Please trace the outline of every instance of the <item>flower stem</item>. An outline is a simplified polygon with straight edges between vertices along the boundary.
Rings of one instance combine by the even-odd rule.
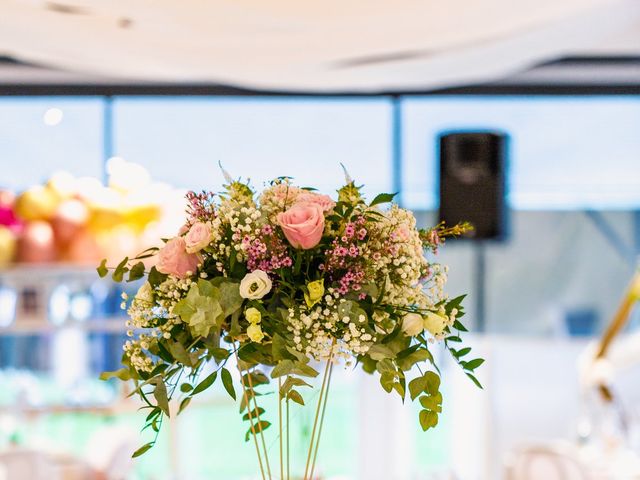
[[[264,437],[263,430],[261,423],[260,416],[259,407],[257,403],[255,392],[253,388],[250,372],[247,371],[247,377],[250,389],[252,393],[251,398],[253,401],[256,412],[256,416],[258,423],[258,427],[262,445],[264,452],[265,458],[265,462],[267,470],[269,480],[272,478],[266,444]],[[249,410],[251,408],[249,404],[248,406]]]
[[[283,399],[281,393],[282,383],[281,376],[278,379],[278,393],[279,403],[278,408],[279,430],[279,443],[280,465],[280,478],[283,479],[284,477],[283,446],[283,426],[282,403]]]
[[[333,349],[328,359],[318,400],[310,442],[303,480],[312,480],[308,476],[315,440],[319,417],[326,388],[328,376],[333,357]]]
[[[259,464],[261,475],[263,480],[266,480],[261,454],[258,442],[254,424],[252,412],[247,393],[247,391],[243,377],[242,370],[240,369],[239,358],[237,352],[235,352],[237,364],[240,375],[242,385],[245,404],[247,405],[250,427],[254,441],[255,446]]]
[[[332,374],[333,367],[333,363],[330,363],[329,371],[329,375],[326,388],[320,420],[318,433],[316,442],[315,443],[315,449],[313,457],[309,479],[312,480],[315,468],[321,435],[324,422],[324,418],[326,410],[327,403],[329,390]]]
[[[290,480],[290,434],[289,436],[290,431],[289,427],[290,425],[289,420],[290,422],[289,409],[289,399],[286,399],[286,441],[287,473],[287,480]]]

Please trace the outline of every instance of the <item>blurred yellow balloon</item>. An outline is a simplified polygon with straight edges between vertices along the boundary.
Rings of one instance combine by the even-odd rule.
[[[50,219],[54,214],[57,209],[61,199],[50,189],[43,186],[39,185],[30,188],[20,195],[17,199],[15,205],[15,210],[18,216],[27,221],[44,220]]]
[[[6,266],[12,262],[14,258],[16,251],[17,244],[17,240],[14,233],[9,229],[3,226],[0,226],[0,268]]]

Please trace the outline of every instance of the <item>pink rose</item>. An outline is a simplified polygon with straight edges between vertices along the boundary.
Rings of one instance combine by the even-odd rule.
[[[278,223],[281,227],[287,239],[295,248],[310,249],[316,246],[320,242],[324,229],[325,220],[322,207],[316,203],[304,202],[306,203],[297,203],[287,210],[278,214],[277,219]]]
[[[320,205],[325,212],[331,210],[335,206],[335,202],[327,195],[310,192],[305,192],[298,195],[297,199],[297,203],[312,203]]]
[[[185,237],[186,251],[188,253],[195,253],[201,250],[210,244],[213,238],[210,226],[201,222],[197,222],[191,226]]]
[[[199,254],[187,253],[186,248],[186,243],[184,237],[175,237],[167,242],[158,252],[158,261],[156,265],[157,270],[162,273],[169,274],[182,278],[194,273],[197,271],[198,265],[203,260]]]

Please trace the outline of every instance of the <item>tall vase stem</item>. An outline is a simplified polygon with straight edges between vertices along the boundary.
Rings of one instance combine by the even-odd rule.
[[[328,359],[318,400],[311,437],[303,480],[312,480],[308,476],[316,435],[321,409],[326,392],[327,383],[333,358],[333,343],[332,345],[331,353]]]

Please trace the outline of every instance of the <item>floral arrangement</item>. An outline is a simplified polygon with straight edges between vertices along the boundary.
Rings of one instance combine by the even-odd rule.
[[[392,203],[394,195],[381,193],[368,204],[349,175],[336,200],[307,188],[299,188],[287,177],[275,179],[259,195],[247,184],[225,175],[227,182],[222,193],[188,193],[188,219],[176,237],[167,240],[162,248],[152,248],[133,258],[126,258],[111,272],[115,281],[147,279],[133,299],[124,298],[123,307],[128,309],[129,339],[124,346],[123,369],[102,376],[135,381],[135,390],[148,408],[147,425],[158,433],[164,416],[170,416],[169,399],[181,396],[178,414],[193,398],[220,379],[229,396],[240,399],[240,412],[248,423],[247,440],[253,437],[263,478],[272,478],[263,431],[272,426],[259,402],[258,389],[277,381],[281,478],[289,478],[288,448],[283,452],[283,436],[288,436],[288,422],[283,435],[283,406],[288,414],[290,402],[304,405],[303,390],[323,370],[304,478],[312,479],[332,370],[336,364],[359,365],[367,372],[378,375],[383,389],[420,402],[419,422],[424,431],[437,425],[442,406],[439,371],[429,348],[440,340],[468,375],[480,387],[473,372],[484,360],[465,360],[471,348],[453,348],[461,343],[459,333],[467,331],[460,320],[464,313],[460,297],[451,299],[443,292],[448,268],[430,260],[446,237],[460,235],[470,228],[467,224],[448,228],[442,225],[426,230],[417,229],[414,214]],[[235,386],[229,365],[236,363],[241,379]],[[110,270],[103,259],[97,273],[105,277]],[[140,455],[153,446],[154,440],[140,448],[133,456]]]

